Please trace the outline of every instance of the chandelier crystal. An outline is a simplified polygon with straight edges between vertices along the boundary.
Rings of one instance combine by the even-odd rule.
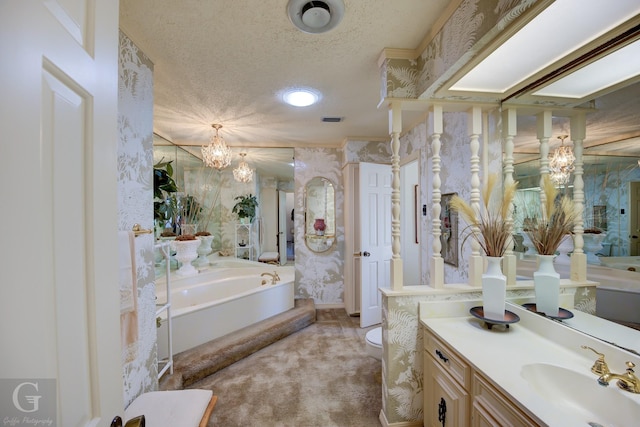
[[[571,174],[575,169],[574,163],[575,161],[575,157],[571,147],[569,146],[564,146],[564,141],[569,135],[561,135],[557,138],[562,140],[561,145],[549,157],[549,173],[552,180],[558,184],[564,184],[568,183]]]
[[[219,124],[213,124],[212,126],[216,131],[214,135],[213,134],[208,145],[201,148],[203,160],[206,166],[220,170],[225,168],[231,164],[231,150],[222,137],[219,136],[219,130],[223,126]]]
[[[252,181],[254,171],[250,168],[248,164],[244,159],[247,153],[239,153],[242,158],[237,168],[233,170],[233,174],[236,181],[247,183]]]

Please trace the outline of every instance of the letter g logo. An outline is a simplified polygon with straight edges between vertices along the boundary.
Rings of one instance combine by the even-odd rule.
[[[19,394],[22,388],[28,385],[33,387],[38,392],[38,383],[23,382],[14,389],[12,397],[13,403],[16,408],[22,412],[29,413],[38,411],[39,407],[39,399],[43,396],[39,395],[32,395],[24,396],[27,402],[32,404],[32,409],[24,409],[20,403],[19,398]]]

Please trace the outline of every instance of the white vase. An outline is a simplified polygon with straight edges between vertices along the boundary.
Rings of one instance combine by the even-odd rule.
[[[176,274],[183,276],[193,275],[198,273],[198,270],[191,264],[198,256],[197,249],[201,243],[200,240],[194,239],[196,240],[185,240],[181,241],[175,240],[171,242],[171,246],[176,252],[175,258],[182,264],[176,272]]]
[[[482,276],[483,308],[484,317],[488,319],[499,320],[503,320],[505,313],[506,285],[506,276],[502,274],[501,265],[502,257],[490,257],[486,256],[487,266],[486,272]]]
[[[205,267],[209,265],[209,259],[206,257],[213,251],[211,246],[214,236],[210,235],[208,236],[197,236],[197,238],[201,243],[197,249],[198,258],[194,262],[194,264],[200,267]]]
[[[583,233],[583,239],[584,245],[583,249],[587,257],[587,263],[592,264],[600,264],[600,260],[596,254],[603,248],[602,243],[606,237],[605,233],[596,234],[594,233]]]
[[[537,271],[533,273],[534,279],[534,284],[536,307],[536,311],[552,317],[557,317],[559,313],[560,285],[560,275],[556,272],[553,263],[554,255],[538,255],[539,266]]]
[[[557,260],[567,264],[570,260],[569,253],[573,251],[574,248],[573,243],[573,238],[571,235],[567,235],[561,242],[557,249],[559,253]]]

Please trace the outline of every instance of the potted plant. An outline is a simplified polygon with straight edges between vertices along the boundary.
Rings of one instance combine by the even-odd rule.
[[[254,219],[256,214],[256,210],[258,206],[257,198],[251,194],[242,196],[237,196],[233,199],[238,201],[236,203],[232,208],[232,212],[237,214],[242,223],[248,218],[249,223]]]
[[[164,162],[164,158],[154,165],[154,221],[161,232],[165,227],[166,222],[174,217],[177,212],[177,206],[174,199],[169,196],[178,191],[177,185],[172,177],[173,173],[172,161]]]
[[[482,191],[482,204],[478,210],[467,203],[457,195],[452,198],[450,204],[450,208],[460,213],[463,220],[467,223],[466,234],[463,243],[469,238],[475,239],[485,253],[488,265],[487,270],[482,276],[483,300],[483,309],[484,317],[488,319],[503,320],[505,313],[506,285],[506,278],[502,273],[500,264],[511,238],[511,228],[506,226],[511,204],[514,198],[517,186],[517,182],[505,186],[503,194],[499,195],[493,194],[499,176],[492,174],[488,179]],[[496,197],[501,197],[499,203],[491,203]]]

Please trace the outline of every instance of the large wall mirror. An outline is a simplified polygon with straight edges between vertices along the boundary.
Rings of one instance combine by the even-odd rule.
[[[328,179],[321,177],[314,177],[305,185],[305,240],[308,248],[315,252],[324,252],[330,249],[334,245],[336,238],[335,234],[336,230],[335,221],[335,193],[333,184]]]

